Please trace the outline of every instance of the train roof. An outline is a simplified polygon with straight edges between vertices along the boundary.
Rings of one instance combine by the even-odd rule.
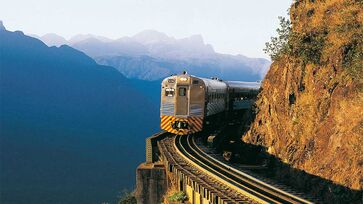
[[[220,89],[227,88],[227,86],[224,82],[217,79],[211,79],[199,77],[193,75],[185,74],[179,74],[177,75],[173,75],[165,78],[162,82],[166,81],[167,79],[181,77],[190,77],[196,79],[202,80],[205,86],[214,89]]]
[[[163,80],[163,82],[168,79],[178,77],[189,77],[197,79],[202,80],[206,87],[221,89],[228,87],[229,88],[233,88],[243,90],[254,90],[258,91],[260,89],[261,85],[261,83],[259,82],[255,82],[235,81],[224,81],[217,79],[210,79],[187,74],[177,74],[179,75],[174,75],[167,77]]]
[[[245,89],[252,90],[259,90],[261,86],[261,83],[259,82],[252,82],[236,81],[224,81],[230,89],[231,88]]]
[[[203,80],[203,81],[205,85],[205,86],[213,88],[227,88],[227,85],[222,81],[215,79],[210,79],[199,77],[197,77],[193,76],[193,77]]]

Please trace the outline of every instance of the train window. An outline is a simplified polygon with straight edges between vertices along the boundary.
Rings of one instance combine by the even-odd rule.
[[[193,84],[195,85],[199,84],[199,81],[197,80],[193,80]]]
[[[179,96],[185,96],[186,94],[186,88],[179,88]]]
[[[171,88],[166,88],[165,91],[165,96],[173,97],[174,95],[175,89]]]

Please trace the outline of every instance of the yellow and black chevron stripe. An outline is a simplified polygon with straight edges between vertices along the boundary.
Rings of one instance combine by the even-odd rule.
[[[179,118],[172,116],[161,116],[161,129],[162,129],[168,132],[180,135],[184,135],[191,134],[201,131],[203,127],[203,117],[193,117],[183,118]],[[188,122],[188,129],[180,129],[178,130],[173,128],[171,125],[177,121],[181,121]]]

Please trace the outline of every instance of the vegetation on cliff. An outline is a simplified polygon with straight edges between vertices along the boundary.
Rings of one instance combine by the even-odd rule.
[[[125,191],[124,191],[122,196],[120,198],[118,202],[118,204],[136,204],[137,202],[136,198],[135,197],[133,192]]]
[[[257,101],[257,114],[249,132],[242,138],[246,142],[264,146],[269,154],[273,155],[292,168],[334,184],[337,188],[328,187],[324,184],[311,186],[313,182],[303,180],[295,185],[306,187],[310,185],[310,189],[318,196],[331,201],[340,201],[344,199],[359,199],[363,185],[363,21],[363,0],[301,0],[294,2],[290,9],[290,21],[285,19],[281,18],[281,26],[278,31],[279,36],[273,38],[267,45],[265,50],[274,61],[263,83],[261,92]],[[354,193],[349,198],[345,197],[338,187],[342,187]]]
[[[269,54],[272,60],[277,61],[286,56],[297,58],[306,64],[327,65],[329,62],[330,54],[338,51],[342,56],[342,65],[350,75],[354,78],[362,79],[363,39],[363,29],[361,21],[360,10],[363,3],[359,0],[350,2],[357,5],[353,5],[346,2],[343,6],[348,6],[347,10],[340,11],[340,17],[332,16],[333,8],[340,10],[338,6],[331,5],[327,10],[321,9],[319,10],[327,15],[330,14],[331,17],[326,16],[322,19],[316,19],[315,25],[319,22],[323,24],[313,26],[309,29],[302,25],[299,26],[304,19],[306,24],[313,24],[308,20],[312,19],[316,9],[312,6],[307,10],[306,15],[301,16],[293,15],[294,25],[294,30],[292,28],[290,20],[279,16],[280,26],[277,30],[278,37],[272,37],[270,42],[267,42],[264,51]],[[298,8],[299,4],[304,3],[299,1],[294,4],[294,9]],[[321,18],[321,14],[315,18]],[[298,10],[292,10],[296,12]]]
[[[168,197],[168,200],[172,202],[182,202],[187,200],[187,196],[185,192],[181,191],[177,191],[179,192],[174,192],[173,194]]]

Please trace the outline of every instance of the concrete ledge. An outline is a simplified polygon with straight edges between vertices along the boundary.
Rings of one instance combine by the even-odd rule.
[[[163,197],[167,189],[167,181],[165,169],[163,163],[159,162],[155,163],[143,163],[139,165],[136,171],[136,185],[135,196],[137,200],[137,203],[144,204],[150,204],[161,203]]]

